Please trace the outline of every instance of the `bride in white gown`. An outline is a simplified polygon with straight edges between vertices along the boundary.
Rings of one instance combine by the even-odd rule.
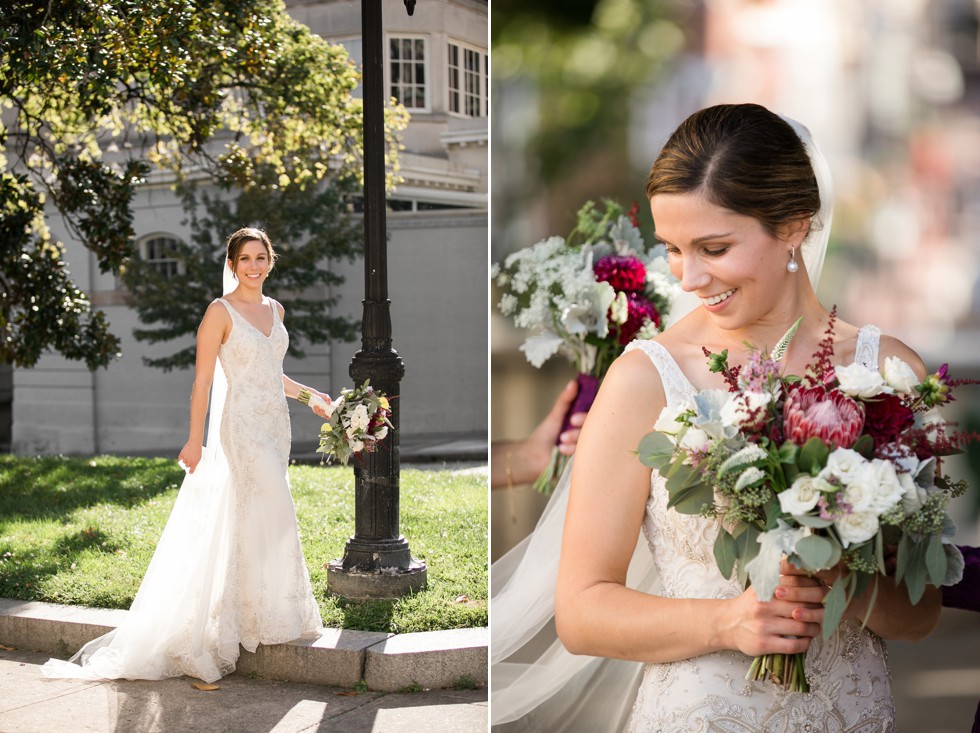
[[[328,396],[285,377],[281,367],[288,344],[281,305],[261,293],[275,256],[267,235],[261,230],[245,227],[228,238],[224,296],[209,305],[197,334],[197,363],[191,401],[190,435],[178,458],[188,472],[143,581],[126,618],[118,628],[86,645],[67,662],[51,659],[42,667],[45,676],[99,679],[159,679],[187,674],[210,683],[234,670],[241,647],[253,652],[259,644],[273,644],[318,636],[323,626],[302,552],[287,475],[290,427],[286,396],[309,402],[312,394],[329,403]],[[207,447],[202,447],[210,389],[211,407]],[[322,405],[312,409],[325,418]]]
[[[720,105],[692,115],[672,135],[652,169],[647,187],[658,238],[666,244],[672,270],[686,292],[699,298],[693,310],[652,341],[634,343],[610,369],[582,431],[570,480],[560,485],[534,535],[493,567],[491,711],[500,730],[613,731],[825,731],[872,733],[894,731],[894,711],[883,638],[922,638],[938,619],[939,595],[932,587],[918,606],[910,606],[905,589],[883,581],[866,628],[860,626],[869,598],[856,598],[835,634],[826,643],[819,638],[825,585],[785,565],[775,600],[762,604],[734,579],[721,577],[712,554],[717,522],[668,510],[663,478],[640,463],[634,451],[666,405],[677,406],[701,389],[726,388],[719,375],[709,372],[702,348],[718,353],[728,348],[730,364],[742,364],[749,344],[773,346],[801,315],[804,320],[783,361],[786,372],[801,374],[824,335],[830,315],[816,298],[806,271],[820,271],[830,217],[824,167],[807,133],[758,105]],[[924,364],[907,346],[870,328],[836,322],[834,362],[876,364],[888,356],[899,356],[923,376]],[[744,680],[752,655],[806,651],[810,694],[785,692],[772,683]]]

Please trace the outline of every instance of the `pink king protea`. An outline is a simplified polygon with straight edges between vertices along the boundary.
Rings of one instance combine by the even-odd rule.
[[[798,386],[790,390],[784,408],[784,425],[785,437],[801,447],[812,437],[818,437],[832,448],[851,448],[860,436],[864,423],[864,406],[837,390],[828,391],[822,387],[807,388]]]

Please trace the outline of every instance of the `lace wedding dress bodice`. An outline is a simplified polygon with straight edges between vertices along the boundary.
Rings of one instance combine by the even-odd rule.
[[[217,357],[227,383],[220,432],[220,450],[207,453],[193,473],[187,475],[130,611],[118,628],[84,646],[69,662],[51,660],[42,667],[45,676],[99,679],[159,679],[187,674],[211,682],[233,671],[242,647],[253,652],[259,643],[274,644],[318,635],[322,625],[299,540],[298,529],[287,477],[290,425],[283,385],[282,363],[289,339],[273,302],[268,301],[274,321],[269,335],[262,333],[224,299],[218,299],[231,316],[232,328]]]
[[[894,712],[885,646],[878,636],[853,621],[842,624],[829,640],[815,639],[807,655],[806,671],[811,687],[810,694],[788,693],[769,682],[751,682],[744,679],[752,659],[732,649],[671,663],[647,665],[627,730],[646,733],[661,732],[787,733],[801,731],[844,733],[883,733],[894,730]],[[733,599],[744,591],[735,577],[723,578],[715,563],[712,549],[718,532],[718,520],[683,514],[667,509],[668,495],[663,478],[654,470],[642,528],[659,575],[664,597]],[[696,391],[667,350],[655,341],[636,341],[627,348],[644,350],[659,371],[670,407],[692,400]],[[866,326],[859,335],[857,360],[877,368],[878,330]]]

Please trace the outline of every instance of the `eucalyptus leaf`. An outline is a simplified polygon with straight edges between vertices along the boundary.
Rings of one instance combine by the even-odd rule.
[[[812,474],[819,472],[826,464],[830,452],[828,446],[819,438],[813,437],[806,442],[800,451],[798,463],[801,470]]]
[[[681,490],[688,487],[687,482],[695,472],[691,467],[680,463],[674,463],[668,473],[666,484],[666,488],[671,497],[676,493]]]
[[[898,544],[896,556],[896,563],[895,582],[900,583],[903,579],[907,569],[910,556],[910,549],[911,541],[907,534],[903,534]]]
[[[748,587],[749,582],[747,566],[750,561],[755,558],[759,551],[758,535],[760,534],[758,529],[751,525],[743,525],[743,528],[735,534],[735,538],[738,555],[738,578],[744,587]]]
[[[830,639],[840,622],[847,607],[847,592],[846,588],[852,575],[839,577],[823,601],[825,609],[822,633],[824,640]]]
[[[714,544],[714,556],[719,570],[724,578],[730,578],[735,564],[738,558],[738,547],[735,538],[727,531],[723,528],[721,528]]]
[[[824,537],[817,535],[809,535],[796,542],[795,551],[803,563],[804,568],[812,572],[826,569],[831,567],[830,563],[834,554],[833,543]]]
[[[658,431],[652,431],[642,438],[638,446],[638,454],[640,462],[649,467],[659,470],[673,458],[674,446],[671,440],[664,434]]]
[[[790,441],[788,440],[783,442],[778,451],[779,459],[781,463],[786,464],[795,465],[797,462],[799,454],[799,447]]]
[[[925,554],[925,562],[928,574],[929,583],[936,586],[940,586],[944,581],[946,577],[947,563],[947,556],[944,550],[942,540],[939,535],[935,535],[930,538]]]
[[[711,505],[714,497],[712,488],[709,484],[699,483],[689,487],[683,487],[672,494],[667,506],[682,514],[697,515],[701,513],[705,507]]]
[[[927,584],[928,572],[925,565],[925,558],[919,553],[914,553],[920,557],[914,558],[910,563],[906,571],[904,579],[910,601],[913,605],[918,603],[921,599],[924,593]]]
[[[852,449],[867,459],[871,459],[874,455],[874,442],[872,437],[867,434],[863,434],[852,447]]]
[[[828,519],[824,519],[818,516],[806,515],[794,515],[794,519],[801,525],[817,529],[821,528],[825,528],[833,525],[833,521]]]

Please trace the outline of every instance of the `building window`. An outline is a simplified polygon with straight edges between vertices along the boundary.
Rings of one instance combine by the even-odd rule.
[[[408,110],[424,110],[428,108],[427,95],[428,91],[426,69],[426,42],[424,38],[391,37],[389,41],[390,83],[390,94]]]
[[[141,240],[139,247],[140,257],[164,278],[172,278],[179,274],[182,269],[176,255],[181,243],[177,238],[166,235],[154,235]]]
[[[451,41],[448,45],[448,108],[451,113],[469,117],[488,116],[488,60],[486,52]]]
[[[359,72],[363,72],[363,42],[361,38],[357,37],[356,38],[340,39],[332,42],[344,47],[350,59],[356,66]],[[362,98],[363,94],[363,85],[359,82],[357,88],[353,91],[352,95],[357,98]]]

